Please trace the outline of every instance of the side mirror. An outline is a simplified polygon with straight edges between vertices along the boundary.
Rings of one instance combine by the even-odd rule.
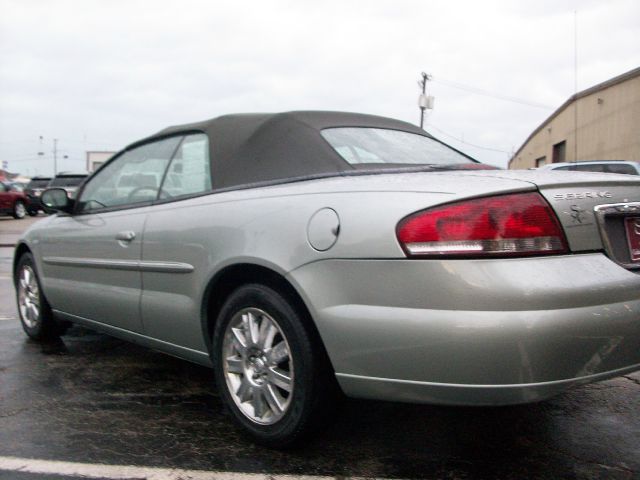
[[[40,201],[45,209],[51,211],[58,211],[68,213],[72,212],[74,201],[68,197],[66,190],[59,188],[51,188],[46,190],[41,194]]]

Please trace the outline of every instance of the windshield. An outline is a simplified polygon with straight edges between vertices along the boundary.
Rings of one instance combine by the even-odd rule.
[[[57,177],[52,180],[49,186],[54,187],[71,187],[80,185],[87,176],[69,176],[65,177]]]
[[[321,134],[341,156],[350,164],[375,164],[434,165],[475,164],[473,160],[432,138],[425,136],[403,131],[375,128],[349,127],[324,129]]]

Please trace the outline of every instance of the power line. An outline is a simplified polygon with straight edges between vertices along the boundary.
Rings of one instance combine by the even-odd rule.
[[[37,161],[41,161],[39,160],[43,157],[38,157],[37,155],[34,155],[30,156],[15,156],[7,157],[6,160],[12,162],[22,162]]]
[[[520,104],[536,108],[540,108],[549,110],[553,110],[555,107],[539,103],[531,102],[527,100],[519,98],[488,91],[472,86],[453,81],[434,77],[432,80],[437,83],[454,88],[470,92],[475,94],[489,97]]]
[[[80,148],[86,145],[89,146],[102,146],[107,147],[114,149],[118,149],[122,148],[122,143],[111,142],[93,141],[82,142],[80,141],[71,141],[65,140],[63,144],[68,145],[78,148]],[[0,141],[0,146],[10,148],[10,147],[17,148],[24,148],[24,145],[14,145],[17,143],[24,144],[29,143],[36,144],[37,140],[25,140],[21,141]]]
[[[30,139],[13,139],[9,140],[0,140],[0,144],[19,143],[32,143],[37,141],[38,140]]]
[[[491,147],[482,146],[468,142],[463,139],[459,138],[444,131],[436,127],[432,124],[430,124],[429,127],[434,129],[440,133],[444,135],[461,143],[477,148],[484,150],[492,151],[506,154],[511,155],[511,152]]]

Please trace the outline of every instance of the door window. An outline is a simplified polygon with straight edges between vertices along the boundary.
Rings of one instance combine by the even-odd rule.
[[[170,165],[160,193],[160,198],[167,199],[211,191],[211,182],[208,140],[206,134],[193,134],[186,136],[180,145]]]
[[[126,151],[107,165],[95,176],[89,180],[82,192],[79,202],[79,211],[83,212],[123,206],[143,204],[157,200],[161,182],[171,158],[183,137],[172,137],[151,143]]]

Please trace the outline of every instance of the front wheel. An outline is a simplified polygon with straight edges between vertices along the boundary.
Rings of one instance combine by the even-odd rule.
[[[278,292],[264,285],[252,284],[238,288],[225,302],[215,326],[212,345],[212,354],[218,387],[236,422],[258,443],[272,447],[287,447],[324,421],[335,400],[329,396],[335,393],[331,372],[322,350],[302,314]]]
[[[24,202],[20,200],[19,200],[15,202],[13,212],[13,217],[16,219],[22,219],[25,217],[26,213],[26,207]]]
[[[16,290],[19,316],[24,331],[31,338],[38,341],[43,341],[53,339],[64,333],[68,325],[55,319],[50,306],[43,294],[37,272],[33,256],[29,253],[24,253],[18,263],[14,279]]]

